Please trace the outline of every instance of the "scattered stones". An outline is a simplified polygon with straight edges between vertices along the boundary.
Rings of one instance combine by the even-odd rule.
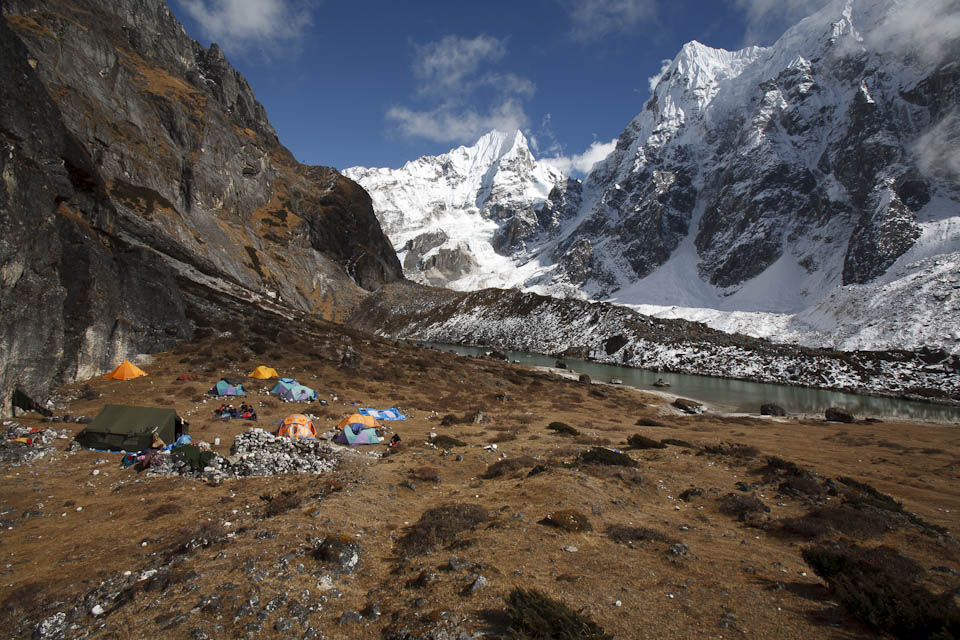
[[[313,552],[314,557],[338,573],[347,574],[355,572],[360,561],[361,546],[356,540],[343,536],[328,536]]]
[[[705,407],[703,404],[696,401],[683,398],[676,398],[671,405],[687,414],[699,414],[705,412]]]
[[[482,575],[477,575],[476,577],[467,589],[467,593],[471,595],[475,594],[481,590],[488,585],[489,581],[487,578]]]
[[[343,611],[337,622],[342,625],[349,624],[355,624],[359,623],[363,621],[363,616],[358,612],[353,610]]]

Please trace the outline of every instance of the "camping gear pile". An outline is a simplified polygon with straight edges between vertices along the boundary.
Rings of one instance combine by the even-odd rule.
[[[317,391],[307,387],[290,378],[281,378],[268,393],[276,395],[282,400],[290,402],[312,402],[317,400]]]
[[[214,410],[214,416],[223,419],[230,419],[235,418],[252,420],[256,421],[257,417],[256,412],[253,406],[243,403],[239,409],[236,408],[232,405],[222,404],[218,409]]]
[[[68,430],[60,431],[50,428],[31,428],[14,423],[10,423],[4,431],[0,440],[0,462],[5,462],[17,464],[30,462],[39,458],[54,450],[53,443],[55,439],[69,439]]]

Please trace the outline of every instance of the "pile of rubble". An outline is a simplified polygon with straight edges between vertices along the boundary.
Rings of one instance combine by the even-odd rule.
[[[69,439],[71,436],[67,430],[60,431],[50,428],[35,428],[27,427],[11,421],[4,421],[0,439],[0,462],[17,463],[27,463],[42,457],[55,450],[53,442],[58,439]]]
[[[326,441],[312,438],[299,438],[278,437],[261,429],[251,429],[244,433],[237,435],[231,449],[231,455],[228,459],[231,471],[238,476],[271,475],[294,473],[318,474],[335,470],[341,458]]]
[[[206,460],[203,469],[195,469],[173,450],[172,455],[165,455],[149,468],[149,475],[180,475],[205,478],[216,481],[224,479],[251,476],[267,476],[285,474],[318,474],[332,471],[337,468],[341,456],[324,440],[305,438],[299,439],[275,436],[261,429],[252,429],[244,433],[237,435],[231,449],[231,455],[227,457],[215,455]]]

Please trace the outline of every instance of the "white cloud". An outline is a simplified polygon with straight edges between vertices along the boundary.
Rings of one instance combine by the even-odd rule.
[[[629,31],[642,21],[652,18],[655,14],[656,4],[655,0],[561,0],[562,6],[568,11],[572,24],[571,34],[574,39],[583,42],[595,41],[605,36]]]
[[[954,109],[926,132],[916,143],[913,150],[920,168],[926,175],[944,180],[960,187],[960,109]]]
[[[415,94],[424,104],[418,108],[398,104],[387,110],[386,119],[403,136],[424,138],[432,141],[460,143],[471,142],[493,129],[507,131],[522,128],[528,123],[523,102],[532,97],[536,90],[534,83],[520,75],[489,68],[502,60],[508,53],[505,41],[486,35],[469,38],[449,35],[435,42],[415,46],[412,70],[419,83]]]
[[[264,52],[279,52],[302,38],[306,29],[312,24],[312,18],[308,8],[301,0],[177,0],[180,4],[199,25],[205,34],[225,50],[234,53],[241,53],[251,48]]]
[[[882,51],[897,52],[909,52],[931,62],[944,61],[950,55],[956,56],[956,52],[960,49],[960,2],[956,0],[909,0],[893,7],[878,28],[865,36],[870,45]]]
[[[595,141],[581,154],[575,154],[571,156],[558,156],[540,159],[539,162],[555,167],[568,176],[577,174],[584,175],[590,172],[594,165],[604,159],[616,148],[617,139],[606,142]]]
[[[733,4],[745,12],[746,24],[744,38],[744,44],[750,45],[757,44],[769,44],[775,41],[786,29],[825,6],[830,0],[732,0]]]
[[[661,61],[661,67],[659,72],[648,79],[648,84],[651,94],[653,94],[657,86],[669,68],[672,62],[670,59],[665,59]]]
[[[416,110],[401,106],[394,106],[387,110],[386,118],[395,125],[401,134],[407,137],[418,137],[437,142],[463,143],[476,141],[479,137],[492,130],[510,131],[526,127],[527,119],[523,105],[515,100],[509,98],[483,113],[471,108],[455,104],[443,104],[428,110]]]

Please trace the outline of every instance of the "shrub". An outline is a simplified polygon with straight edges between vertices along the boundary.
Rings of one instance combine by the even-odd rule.
[[[633,434],[627,440],[627,444],[635,449],[662,449],[667,447],[667,445],[653,439],[637,434]]]
[[[666,426],[665,424],[659,421],[653,419],[647,418],[641,418],[636,421],[636,426],[662,427]]]
[[[740,494],[729,493],[719,500],[721,501],[720,511],[727,515],[736,516],[740,521],[744,521],[749,516],[770,512],[770,508],[764,504],[761,500],[754,496],[748,496]]]
[[[626,454],[601,447],[594,447],[583,452],[579,455],[581,462],[589,464],[601,464],[618,466],[637,467],[638,463]]]
[[[623,525],[610,525],[606,531],[607,536],[612,540],[619,543],[623,543],[645,541],[654,541],[672,544],[678,542],[665,534],[656,530],[643,527],[635,527]]]
[[[441,481],[440,471],[432,467],[424,466],[410,471],[411,478],[426,482],[440,483]]]
[[[419,554],[427,552],[434,547],[454,540],[458,534],[488,520],[489,516],[487,509],[480,505],[454,503],[433,508],[423,513],[418,521],[408,528],[407,532],[397,541],[397,546],[400,551],[409,554]]]
[[[587,517],[583,514],[575,510],[568,509],[546,514],[548,515],[537,523],[554,527],[570,532],[592,531],[592,527]]]
[[[556,421],[550,423],[546,428],[559,434],[576,436],[581,433],[575,428],[565,423]]]
[[[819,483],[811,477],[803,476],[791,476],[779,485],[778,490],[781,494],[793,496],[817,496],[823,493],[822,489]]]
[[[938,597],[918,583],[924,572],[915,562],[889,547],[866,548],[853,545],[815,546],[802,550],[803,557],[817,575],[823,579],[840,602],[852,613],[874,627],[900,638],[960,638],[960,613],[950,591]]]
[[[517,588],[511,591],[506,600],[508,606],[507,613],[511,622],[506,638],[517,640],[612,640],[613,636],[606,634],[602,628],[588,616],[575,611],[565,604],[549,597],[538,590]]]
[[[519,456],[512,458],[506,458],[488,466],[487,470],[481,477],[488,479],[504,476],[519,471],[528,467],[532,467],[535,463],[534,459],[528,456]]]
[[[439,435],[429,441],[433,445],[441,449],[446,449],[459,446],[466,446],[467,443],[456,438],[446,435]]]
[[[703,448],[704,453],[715,454],[740,458],[752,458],[760,455],[760,450],[753,446],[741,443],[729,443],[723,442],[717,445],[708,445]]]
[[[302,503],[303,497],[297,494],[295,490],[284,490],[275,496],[261,496],[261,499],[267,500],[268,504],[264,513],[264,517],[272,517],[286,512],[299,507]]]
[[[811,540],[837,534],[861,538],[877,537],[894,528],[890,519],[875,511],[855,509],[847,505],[811,509],[804,517],[786,518],[776,521],[773,532],[783,536]]]
[[[659,441],[665,445],[669,445],[676,446],[689,449],[697,449],[696,445],[694,445],[686,441],[677,439],[670,438],[666,438]]]

